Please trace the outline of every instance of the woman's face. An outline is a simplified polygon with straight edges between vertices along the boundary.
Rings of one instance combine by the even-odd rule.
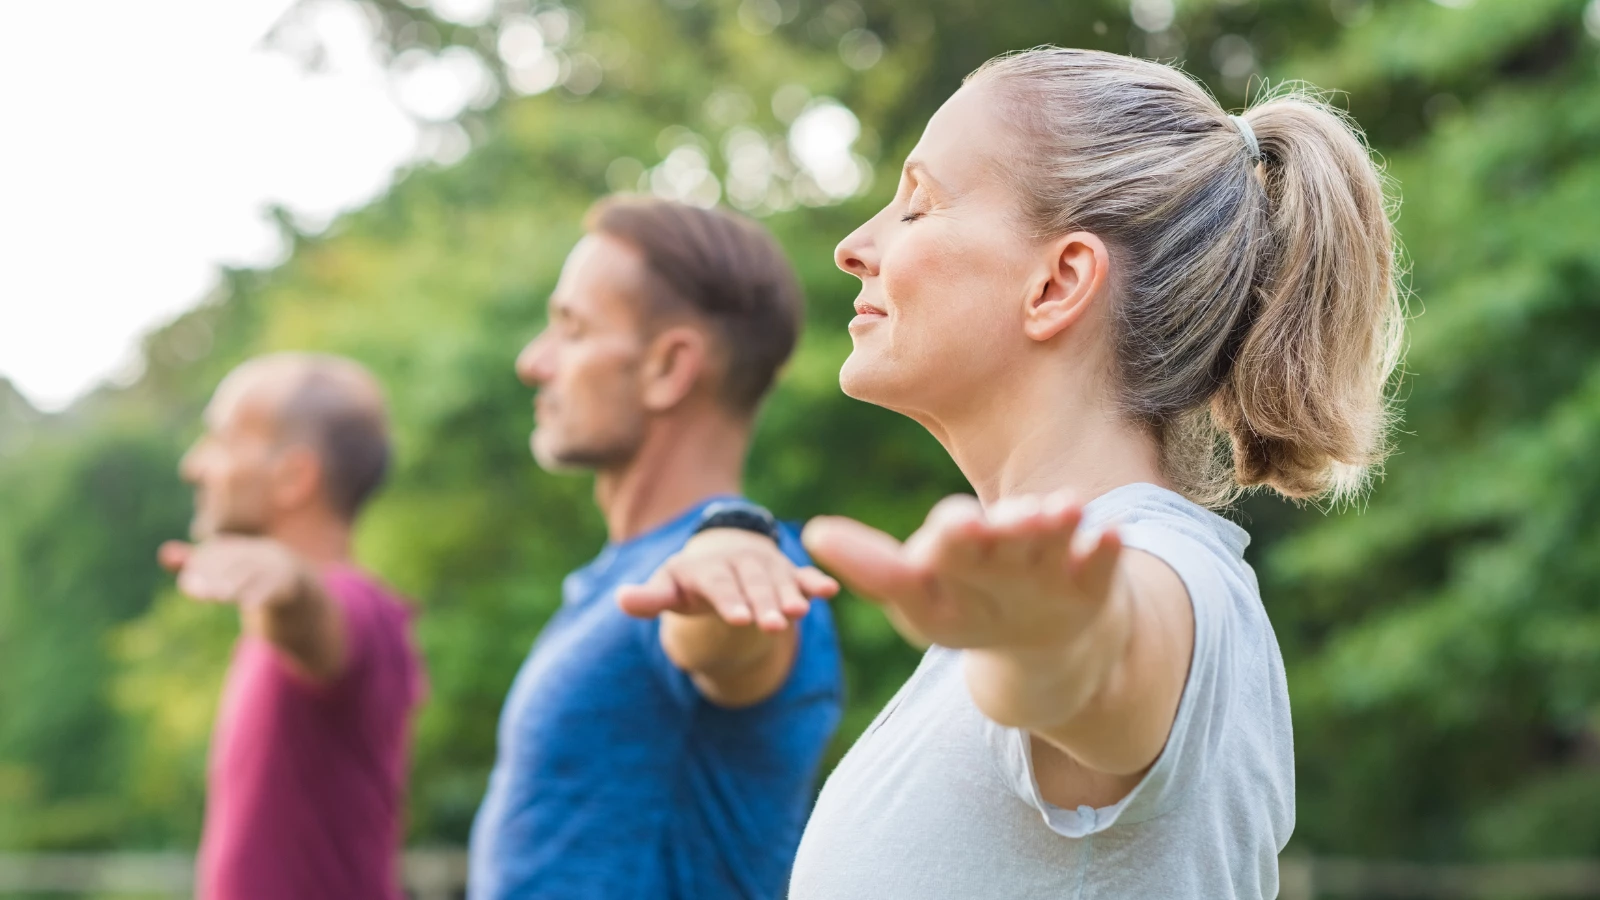
[[[902,412],[923,421],[961,415],[974,405],[989,402],[1032,343],[1023,332],[1023,316],[1031,290],[1050,267],[1038,244],[1023,233],[1014,192],[999,175],[1007,161],[1010,130],[997,114],[993,89],[980,84],[963,87],[936,112],[906,163],[893,202],[837,245],[835,264],[863,281],[850,331],[854,349],[841,370],[841,385],[846,395]]]

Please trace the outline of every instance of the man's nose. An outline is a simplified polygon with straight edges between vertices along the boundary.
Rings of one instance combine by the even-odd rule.
[[[515,370],[520,381],[528,387],[538,387],[547,382],[550,376],[549,367],[550,354],[546,331],[541,333],[528,343],[518,355],[515,365]]]

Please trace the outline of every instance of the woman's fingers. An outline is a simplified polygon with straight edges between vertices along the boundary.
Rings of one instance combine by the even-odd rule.
[[[1042,554],[1043,545],[1049,536],[1043,524],[1041,499],[1034,495],[1025,495],[1000,501],[989,513],[988,522],[995,539],[991,560],[993,564],[1010,568],[1033,565]]]
[[[802,536],[804,544],[815,560],[864,597],[881,602],[905,603],[926,595],[921,574],[905,560],[902,545],[890,535],[850,519],[841,517],[818,517],[807,524]]]
[[[1043,495],[1030,495],[1009,499],[996,504],[989,517],[990,526],[995,533],[995,543],[991,561],[1007,567],[1034,566],[1057,571],[1066,558],[1072,536],[1081,521],[1081,508],[1070,495],[1062,492]]]
[[[1042,537],[1035,551],[1033,560],[1042,570],[1059,572],[1064,568],[1070,556],[1074,540],[1082,521],[1083,514],[1082,507],[1072,496],[1062,493],[1048,495],[1043,501],[1040,513]]]
[[[1078,546],[1074,547],[1068,569],[1082,590],[1094,595],[1100,595],[1109,589],[1122,549],[1120,537],[1114,530],[1108,529],[1097,535],[1084,537]]]
[[[1001,501],[984,510],[973,497],[949,497],[931,512],[925,525],[906,544],[906,556],[912,563],[932,571],[953,572],[994,569],[1015,571],[1028,566],[1058,572],[1065,563],[1073,534],[1082,520],[1082,507],[1064,492],[1046,495],[1025,495]]]
[[[911,563],[931,570],[943,565],[970,566],[984,562],[992,551],[995,532],[988,524],[982,506],[976,498],[969,495],[953,495],[943,499],[933,507],[922,526],[905,543],[905,557]]]

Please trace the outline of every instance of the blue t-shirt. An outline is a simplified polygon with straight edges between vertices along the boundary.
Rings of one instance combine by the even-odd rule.
[[[671,663],[659,642],[659,621],[629,618],[614,602],[617,586],[644,581],[689,539],[708,500],[675,520],[629,541],[608,545],[594,561],[565,579],[562,606],[544,628],[510,690],[498,729],[498,758],[470,837],[470,899],[531,898],[646,900],[709,900],[782,897],[809,805],[820,758],[841,717],[843,672],[829,606],[817,601],[799,625],[799,649],[788,680],[771,698],[745,709],[729,710],[705,701],[686,674]],[[796,564],[809,564],[793,529],[785,528],[781,548]]]

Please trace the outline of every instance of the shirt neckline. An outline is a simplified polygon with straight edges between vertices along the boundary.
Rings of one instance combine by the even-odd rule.
[[[1103,523],[1121,512],[1138,507],[1142,500],[1182,510],[1189,516],[1206,522],[1238,553],[1242,554],[1250,541],[1249,533],[1238,524],[1171,489],[1147,482],[1132,482],[1114,488],[1092,499],[1084,506],[1086,518],[1098,523]]]
[[[739,495],[729,494],[715,494],[698,501],[676,516],[643,532],[621,541],[608,541],[592,561],[584,568],[591,571],[602,570],[613,560],[629,550],[684,527],[697,518],[711,504],[722,501],[741,499]]]

